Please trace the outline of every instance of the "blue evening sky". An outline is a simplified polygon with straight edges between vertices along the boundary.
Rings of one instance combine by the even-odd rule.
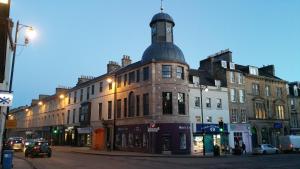
[[[14,82],[13,88],[14,92],[14,107],[30,104],[32,98],[37,98],[39,94],[53,94],[58,85],[75,86],[78,77],[82,75],[98,76],[106,73],[106,64],[111,60],[120,62],[123,54],[130,55],[134,62],[140,60],[144,51],[151,44],[149,23],[153,15],[159,12],[160,0],[30,0],[12,0],[11,15],[14,21],[20,20],[21,23],[34,26],[38,32],[37,38],[26,49],[18,48],[18,55],[16,59]],[[200,60],[205,58],[209,55],[228,48],[233,52],[233,61],[238,64],[260,66],[274,64],[277,76],[288,81],[300,80],[300,42],[300,0],[274,0],[270,1],[252,0],[164,0],[165,12],[171,15],[175,21],[174,36],[175,43],[181,48],[191,68],[197,68]]]

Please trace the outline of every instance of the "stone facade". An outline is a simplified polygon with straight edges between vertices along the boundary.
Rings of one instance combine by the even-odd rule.
[[[291,82],[290,84],[289,82],[289,87],[288,104],[288,110],[290,117],[291,134],[295,134],[299,135],[300,133],[300,82]]]

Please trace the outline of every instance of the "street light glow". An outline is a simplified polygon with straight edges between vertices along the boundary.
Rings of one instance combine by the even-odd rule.
[[[64,99],[65,97],[65,95],[64,94],[60,94],[59,97],[60,99]]]
[[[25,35],[27,39],[31,40],[35,38],[36,37],[36,33],[35,29],[34,29],[31,27],[29,27],[26,31]]]
[[[30,110],[27,108],[26,107],[25,112],[28,112]]]
[[[207,92],[208,92],[208,88],[206,87],[204,91]]]
[[[111,83],[112,81],[111,77],[110,79],[109,77],[107,80],[108,83]]]
[[[40,101],[38,103],[39,106],[43,105],[43,103],[44,102]]]
[[[0,0],[0,3],[4,4],[8,4],[8,0]]]

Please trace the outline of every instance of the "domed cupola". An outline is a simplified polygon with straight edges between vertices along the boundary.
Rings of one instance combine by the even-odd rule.
[[[175,23],[171,16],[166,13],[162,12],[159,13],[155,15],[154,15],[150,23],[152,39],[152,44],[144,51],[141,62],[146,63],[144,62],[159,61],[164,61],[177,62],[181,63],[186,64],[184,56],[182,52],[179,47],[176,46],[173,42],[173,28],[175,25]]]

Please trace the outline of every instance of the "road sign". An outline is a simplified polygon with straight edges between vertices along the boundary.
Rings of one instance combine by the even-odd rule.
[[[6,128],[11,129],[12,128],[16,128],[17,126],[17,120],[13,119],[15,120],[7,120],[6,123]]]
[[[0,106],[11,106],[12,105],[13,95],[10,93],[0,93]]]

